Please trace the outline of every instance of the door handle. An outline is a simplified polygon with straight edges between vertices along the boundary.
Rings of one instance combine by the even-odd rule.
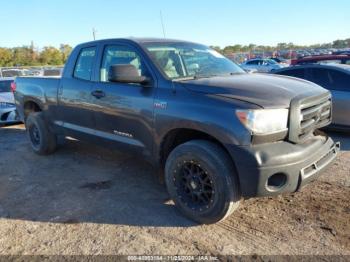
[[[105,93],[103,91],[99,90],[94,90],[96,91],[92,91],[91,94],[93,96],[98,99],[105,97]]]

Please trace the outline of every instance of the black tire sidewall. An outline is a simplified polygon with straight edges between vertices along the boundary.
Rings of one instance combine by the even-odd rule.
[[[45,155],[51,153],[53,150],[55,146],[54,135],[50,133],[44,120],[41,112],[36,113],[30,114],[26,120],[26,124],[27,134],[29,140],[32,148],[34,152],[40,155]],[[37,145],[34,144],[31,136],[30,131],[33,126],[35,126],[38,130],[40,137],[40,143]]]
[[[178,146],[172,153],[171,153],[166,163],[165,172],[165,178],[168,191],[175,204],[184,215],[198,222],[208,224],[217,222],[224,218],[230,207],[231,201],[239,201],[235,198],[235,194],[234,190],[238,187],[234,183],[236,184],[233,164],[228,160],[225,152],[218,150],[216,145],[212,145],[205,141],[195,141]],[[211,207],[201,212],[197,211],[194,212],[186,206],[183,202],[179,200],[177,192],[174,183],[174,178],[175,172],[179,172],[184,162],[189,162],[192,161],[199,164],[210,174],[214,184],[214,188],[215,192],[213,202]],[[211,152],[213,148],[215,148],[215,152]]]

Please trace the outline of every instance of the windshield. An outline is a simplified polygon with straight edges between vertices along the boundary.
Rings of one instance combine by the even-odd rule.
[[[171,79],[194,78],[217,76],[245,73],[239,66],[216,51],[205,46],[189,43],[154,43],[150,44],[144,44],[151,55],[151,59],[154,61],[167,77]]]
[[[265,60],[269,62],[267,63],[274,64],[278,64],[275,60],[271,59],[270,59]]]

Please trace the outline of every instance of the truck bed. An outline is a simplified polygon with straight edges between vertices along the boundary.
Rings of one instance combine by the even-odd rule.
[[[24,111],[26,100],[30,98],[31,101],[34,101],[43,109],[49,106],[57,104],[57,94],[60,81],[62,77],[17,77],[15,81],[16,85],[15,97],[17,109],[19,113],[21,121],[25,120],[24,119]]]

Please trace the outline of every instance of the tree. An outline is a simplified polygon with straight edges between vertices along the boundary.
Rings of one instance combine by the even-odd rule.
[[[57,48],[50,46],[46,47],[44,47],[42,52],[40,54],[40,61],[42,65],[62,65],[63,63],[63,58],[61,52]]]
[[[241,52],[242,50],[242,46],[238,44],[232,46],[228,46],[223,49],[223,51],[226,55],[227,54]]]
[[[60,51],[62,55],[62,60],[64,64],[67,60],[69,56],[72,51],[72,47],[69,45],[65,44],[61,44],[60,47]]]
[[[35,62],[31,59],[33,59],[33,51],[30,47],[26,46],[22,46],[24,47],[17,47],[12,49],[13,53],[13,60],[12,64],[16,66],[24,66],[31,65]]]
[[[288,44],[286,43],[278,43],[277,46],[278,51],[279,50],[283,50],[288,49]]]
[[[5,48],[0,48],[0,67],[10,66],[14,65],[12,63],[12,53],[11,49]]]
[[[73,48],[67,44],[61,44],[59,49],[51,46],[44,47],[40,52],[35,47],[33,41],[30,46],[26,46],[10,48],[0,48],[0,67],[9,66],[23,66],[46,65],[63,65],[67,60]],[[317,49],[318,48],[345,48],[350,47],[350,38],[346,39],[341,39],[328,43],[317,44],[305,46],[301,45],[297,45],[291,42],[287,43],[285,42],[279,43],[275,46],[259,45],[254,44],[244,45],[237,44],[231,45],[221,48],[218,46],[210,46],[215,50],[225,55],[230,56],[236,53],[242,53],[255,52],[269,55],[277,50],[288,50],[290,54],[292,50],[311,48]]]
[[[349,47],[350,49],[350,38],[349,38],[345,40],[347,43],[347,47]]]
[[[347,40],[336,40],[334,41],[333,42],[333,47],[336,48],[344,48],[348,47],[349,42],[348,44]]]
[[[250,51],[254,50],[256,47],[256,45],[254,44],[249,44],[248,47]]]

